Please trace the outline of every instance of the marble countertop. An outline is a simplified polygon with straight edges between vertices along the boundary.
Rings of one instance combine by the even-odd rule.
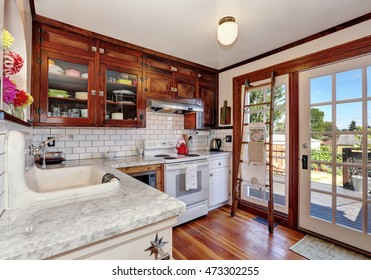
[[[145,226],[181,214],[185,209],[185,204],[180,201],[144,184],[129,176],[115,169],[121,167],[162,163],[159,159],[151,157],[141,157],[135,156],[118,158],[111,160],[98,159],[90,160],[79,160],[66,162],[65,166],[90,165],[96,165],[113,174],[119,178],[122,186],[118,191],[102,194],[89,195],[82,200],[78,198],[48,202],[41,204],[6,210],[0,218],[0,259],[44,259],[73,249]]]

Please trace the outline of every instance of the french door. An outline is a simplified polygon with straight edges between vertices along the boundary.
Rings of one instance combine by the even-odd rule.
[[[301,170],[299,176],[299,227],[306,229],[367,251],[371,251],[371,55],[361,57],[301,72],[299,76],[299,115]]]

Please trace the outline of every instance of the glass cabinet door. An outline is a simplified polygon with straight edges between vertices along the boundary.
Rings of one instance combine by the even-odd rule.
[[[44,54],[44,60],[47,67],[42,67],[46,73],[41,77],[47,77],[47,81],[43,82],[41,92],[48,95],[41,107],[44,112],[40,120],[48,123],[73,124],[90,124],[94,122],[93,103],[91,96],[94,96],[95,91],[90,89],[90,85],[94,77],[94,62],[87,59],[74,58],[68,57],[58,54]]]
[[[104,123],[109,124],[117,124],[117,122],[125,122],[126,126],[128,124],[136,125],[141,122],[138,106],[140,97],[141,87],[141,83],[138,82],[142,71],[134,69],[104,65],[103,68],[105,91],[105,108]]]

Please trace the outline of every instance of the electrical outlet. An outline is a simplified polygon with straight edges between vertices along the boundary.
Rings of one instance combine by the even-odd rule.
[[[232,136],[231,135],[227,135],[226,138],[226,142],[232,142]]]
[[[49,148],[50,147],[55,147],[55,140],[52,141],[47,144]],[[54,137],[47,137],[48,140]]]

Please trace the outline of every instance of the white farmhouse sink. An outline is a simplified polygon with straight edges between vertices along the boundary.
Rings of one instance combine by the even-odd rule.
[[[32,137],[29,134],[16,131],[10,131],[7,136],[6,143],[6,176],[7,180],[6,189],[7,199],[6,208],[12,208],[59,199],[74,198],[86,198],[87,195],[110,192],[119,189],[121,185],[118,179],[114,178],[109,182],[102,183],[102,178],[108,172],[97,166],[82,166],[58,168],[45,170],[37,167],[33,163],[33,157],[29,152],[28,148],[31,144]]]

